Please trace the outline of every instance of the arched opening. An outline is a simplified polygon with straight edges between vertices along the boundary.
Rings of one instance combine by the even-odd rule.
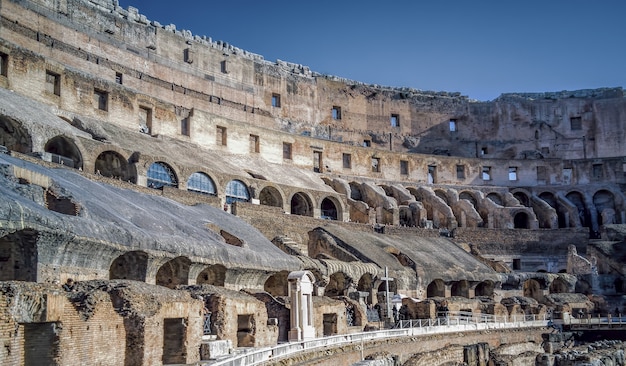
[[[514,228],[519,229],[528,229],[529,227],[529,218],[527,213],[522,211],[519,212],[514,215]]]
[[[259,195],[259,200],[261,205],[269,206],[274,207],[283,207],[283,198],[280,192],[275,187],[269,186],[265,186],[261,191]]]
[[[453,296],[464,297],[469,298],[469,288],[470,290],[469,282],[465,280],[461,280],[453,283],[451,287],[451,296]]]
[[[445,297],[445,284],[442,279],[438,279],[434,280],[428,285],[427,290],[427,296],[428,298],[433,297]]]
[[[150,166],[147,172],[147,186],[150,188],[161,189],[165,186],[174,187],[178,187],[178,180],[173,170],[170,166],[165,163],[161,162],[153,162]]]
[[[550,285],[549,290],[550,293],[565,293],[569,292],[568,290],[569,286],[567,282],[563,279],[559,277],[559,278],[554,279]]]
[[[518,192],[513,193],[514,198],[516,198],[520,203],[522,205],[526,207],[530,207],[530,202],[529,198],[525,193],[521,192],[518,191]]]
[[[288,279],[289,271],[282,271],[277,273],[270,276],[265,282],[264,287],[264,291],[268,292],[273,296],[288,296],[288,285],[289,287]]]
[[[368,304],[372,304],[372,291],[374,284],[373,276],[369,273],[364,273],[361,277],[358,282],[357,286],[357,290],[361,292],[365,292],[369,294],[368,295],[366,299],[366,303]]]
[[[32,139],[28,132],[22,127],[21,123],[4,115],[0,115],[0,145],[7,147],[7,149],[25,154],[32,152]]]
[[[475,291],[475,296],[482,296],[489,297],[493,296],[494,292],[494,283],[491,281],[487,280],[482,282],[481,282],[476,286]]]
[[[226,267],[219,264],[215,264],[207,267],[198,275],[196,280],[196,284],[200,285],[204,284],[216,286],[224,287],[225,283],[226,271]]]
[[[467,200],[471,203],[474,208],[474,209],[478,210],[478,207],[476,198],[470,193],[466,191],[459,193],[459,199],[463,199]]]
[[[57,163],[81,170],[83,166],[82,154],[74,142],[70,138],[63,136],[56,136],[48,141],[45,146],[44,151],[51,154],[52,163],[53,162]]]
[[[346,292],[351,281],[344,273],[340,272],[336,272],[331,275],[329,279],[329,282],[325,289],[324,294],[325,296],[332,297],[343,296],[347,295]]]
[[[326,219],[333,220],[337,220],[338,218],[338,212],[337,208],[335,204],[331,199],[327,197],[322,200],[321,207],[321,218]]]
[[[565,217],[567,213],[561,209],[560,205],[556,198],[555,194],[548,192],[544,192],[539,195],[539,198],[543,200],[547,203],[553,208],[554,208],[557,215],[558,225],[559,228],[564,228],[567,221]]]
[[[539,195],[540,200],[541,199],[547,203],[553,208],[556,210],[557,206],[556,199],[555,197],[552,193],[548,192],[544,192],[540,194]]]
[[[598,220],[599,225],[610,224],[614,223],[615,219],[615,209],[614,194],[607,190],[600,190],[594,194],[593,199],[594,206],[596,207],[598,214]]]
[[[446,192],[440,189],[435,189],[437,190],[434,190],[436,196],[443,200],[449,207],[449,204],[450,206],[448,197],[446,193]]]
[[[291,199],[291,214],[305,216],[313,216],[313,206],[308,196],[304,193],[298,192],[293,195]]]
[[[187,186],[187,191],[194,192],[207,195],[216,195],[216,190],[215,185],[212,179],[206,174],[202,172],[195,172],[188,177]]]
[[[586,207],[583,195],[579,192],[571,192],[566,195],[566,199],[576,206],[578,213],[578,218],[582,227],[590,227],[590,218],[589,213]]]
[[[248,202],[250,199],[250,195],[247,186],[242,181],[238,180],[230,180],[226,186],[225,192],[226,198],[226,203],[231,204],[234,202]]]
[[[485,196],[496,204],[502,206],[504,206],[503,201],[501,197],[498,193],[492,192],[488,194]]]
[[[397,281],[389,281],[389,292],[393,294],[395,294],[397,291]],[[386,288],[385,281],[383,281],[379,284],[378,288],[378,292],[380,293],[384,293],[386,290]]]
[[[177,257],[167,262],[159,268],[156,277],[156,284],[173,289],[179,285],[188,285],[188,278],[191,261],[185,257]]]
[[[141,281],[145,282],[147,273],[148,263],[148,254],[142,251],[131,251],[116,258],[112,263],[109,270],[109,279],[123,279]]]
[[[40,234],[36,231],[27,229],[12,233],[0,238],[0,281],[26,281],[33,282],[37,281],[37,272],[38,260],[37,241]]]
[[[123,156],[114,151],[105,151],[98,156],[95,163],[95,169],[94,173],[104,176],[122,180],[127,182],[136,183],[137,179],[136,172],[133,166],[129,164]]]
[[[533,279],[529,279],[524,282],[523,287],[523,294],[525,297],[529,297],[534,299],[540,302],[543,298],[543,292],[540,284],[537,280]]]

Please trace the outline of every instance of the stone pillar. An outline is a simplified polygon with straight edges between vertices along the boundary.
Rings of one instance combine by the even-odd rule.
[[[291,310],[290,314],[291,328],[288,335],[289,341],[298,341],[315,338],[315,329],[313,325],[313,306],[312,302],[313,290],[313,284],[314,276],[308,271],[296,271],[290,273],[288,277],[289,287],[289,291],[291,302]]]

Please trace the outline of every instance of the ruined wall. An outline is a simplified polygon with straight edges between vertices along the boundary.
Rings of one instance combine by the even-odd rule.
[[[505,263],[511,269],[534,272],[541,270],[555,273],[567,269],[567,254],[569,245],[576,245],[581,252],[585,251],[589,231],[585,229],[573,229],[553,231],[539,230],[520,230],[459,228],[456,232],[456,236],[453,240],[458,244],[475,246],[483,257]],[[520,267],[514,266],[514,259],[519,259]]]

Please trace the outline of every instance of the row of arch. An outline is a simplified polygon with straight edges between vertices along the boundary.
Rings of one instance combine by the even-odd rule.
[[[561,196],[548,191],[540,193],[538,197],[554,209],[557,215],[557,222],[553,223],[549,218],[539,219],[539,228],[588,227],[596,232],[601,224],[620,222],[624,219],[617,215],[622,213],[623,202],[607,189],[599,189],[590,198],[579,191],[573,191]],[[109,177],[116,178],[136,184],[138,175],[135,165],[136,159],[132,156],[128,160],[116,151],[108,150],[99,154],[95,161],[94,173]],[[315,208],[319,209],[320,217],[335,220],[342,217],[343,206],[339,200],[331,196],[323,198],[318,206],[313,204],[313,198],[305,192],[298,192],[290,196],[288,203],[292,215],[314,216]],[[79,169],[83,169],[84,161],[79,148],[70,138],[61,135],[51,138],[45,145],[45,152],[53,155],[53,161]],[[179,178],[170,164],[160,161],[150,163],[146,173],[148,187],[160,189],[166,186],[179,187]],[[187,190],[202,194],[217,195],[216,185],[209,175],[203,172],[194,172],[189,177],[186,183]],[[228,204],[238,201],[251,201],[251,191],[242,180],[235,179],[228,182],[225,187],[225,199]],[[285,208],[284,195],[278,188],[267,186],[260,191],[258,197],[261,205]],[[521,210],[514,213],[513,222],[515,228],[528,228],[531,218],[527,212]],[[532,194],[516,188],[512,194],[522,206],[533,208]],[[507,207],[507,202],[497,192],[490,192],[485,196],[499,206]],[[466,199],[478,210],[476,197],[469,191],[461,191],[458,199]],[[448,203],[445,193],[436,189],[434,193]],[[350,186],[354,189],[352,182]]]
[[[333,196],[324,197],[317,205],[313,196],[306,192],[295,192],[286,203],[285,199],[286,195],[278,188],[269,185],[259,190],[258,199],[260,204],[270,206],[284,208],[288,205],[290,214],[314,217],[318,209],[320,218],[338,220],[343,218],[343,205],[339,199]],[[104,176],[122,180],[132,183],[137,184],[138,180],[138,174],[135,163],[137,159],[133,156],[127,159],[117,152],[112,150],[105,150],[97,156],[94,166],[94,173]],[[57,157],[58,162],[81,170],[84,164],[80,150],[72,140],[64,136],[56,136],[48,141],[45,146],[45,151]],[[168,187],[179,188],[180,184],[179,176],[171,165],[162,161],[154,161],[148,167],[146,173],[147,187],[157,189]],[[217,196],[218,190],[214,180],[206,172],[198,171],[191,174],[185,184],[187,190],[196,193]],[[228,204],[239,201],[250,202],[253,197],[251,190],[245,182],[239,179],[231,179],[224,187],[225,201]]]

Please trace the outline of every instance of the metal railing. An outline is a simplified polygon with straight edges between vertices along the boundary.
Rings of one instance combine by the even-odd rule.
[[[405,328],[422,327],[463,325],[482,323],[513,323],[524,322],[545,321],[549,320],[546,315],[525,314],[507,315],[496,315],[476,313],[466,312],[449,312],[437,318],[421,319],[401,320],[397,321],[394,328],[404,329]]]
[[[203,361],[201,365],[222,366],[249,366],[260,365],[266,362],[288,357],[294,354],[326,347],[335,347],[352,343],[363,343],[367,341],[435,334],[464,332],[497,329],[529,328],[547,326],[548,321],[546,316],[540,315],[494,316],[468,313],[466,315],[461,313],[454,316],[432,319],[417,319],[401,321],[403,327],[398,326],[400,322],[396,323],[396,329],[340,335],[301,341],[292,342],[272,347],[253,349],[226,359],[215,361]]]

